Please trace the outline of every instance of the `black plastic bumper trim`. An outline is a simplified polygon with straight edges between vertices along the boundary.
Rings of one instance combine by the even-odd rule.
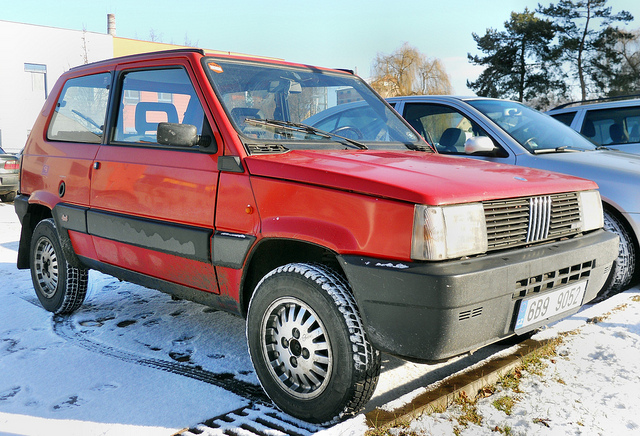
[[[521,299],[513,299],[517,281],[523,277],[529,277],[566,266],[595,261],[589,277],[584,303],[593,299],[603,286],[618,251],[618,237],[613,234],[601,230],[570,240],[503,252],[475,258],[442,262],[400,262],[354,256],[341,256],[341,263],[351,285],[370,340],[381,351],[420,361],[437,361],[468,352],[513,334],[513,320]],[[558,319],[571,313],[563,313]],[[555,319],[547,319],[545,324]]]

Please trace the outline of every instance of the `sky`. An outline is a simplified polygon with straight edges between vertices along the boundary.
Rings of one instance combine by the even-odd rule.
[[[223,1],[219,0],[144,1],[136,0],[0,0],[0,20],[102,33],[106,33],[107,14],[115,13],[117,37],[149,40],[152,31],[161,42],[194,45],[203,48],[282,58],[288,61],[327,67],[355,69],[362,78],[370,77],[372,63],[378,54],[389,54],[407,42],[429,57],[439,58],[444,64],[457,94],[472,94],[466,87],[466,79],[475,80],[482,69],[467,62],[467,53],[478,54],[471,33],[483,35],[488,28],[502,30],[512,11],[521,12],[527,7],[531,10],[538,6],[537,0],[459,0],[455,1],[413,0],[320,0],[316,1],[272,0]],[[611,0],[607,3],[614,11],[627,10],[636,18],[627,28],[640,29],[640,2],[636,0]]]

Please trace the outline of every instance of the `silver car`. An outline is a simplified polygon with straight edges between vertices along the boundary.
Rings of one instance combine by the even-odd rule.
[[[5,202],[12,202],[15,198],[18,187],[19,169],[19,158],[15,155],[6,153],[1,147],[0,150],[0,201]]]
[[[437,152],[536,168],[569,174],[593,180],[599,185],[605,212],[605,228],[620,235],[619,256],[603,294],[623,289],[631,283],[636,269],[636,256],[640,234],[640,193],[636,190],[640,183],[640,156],[598,147],[575,131],[550,117],[516,102],[476,97],[467,98],[448,96],[411,96],[386,99],[425,139]],[[362,105],[356,102],[337,106],[307,119],[305,123],[327,131],[339,131],[355,140],[371,126],[358,123],[358,113]]]

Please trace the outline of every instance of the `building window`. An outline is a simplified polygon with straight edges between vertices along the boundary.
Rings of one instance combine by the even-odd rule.
[[[24,71],[31,74],[32,87],[32,91],[36,93],[41,93],[42,96],[43,94],[45,101],[48,95],[47,90],[47,82],[46,78],[47,72],[47,66],[42,64],[24,63]]]

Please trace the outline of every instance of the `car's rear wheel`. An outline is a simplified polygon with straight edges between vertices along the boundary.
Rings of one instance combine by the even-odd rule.
[[[616,216],[606,210],[604,213],[604,228],[618,235],[620,239],[618,250],[618,256],[614,263],[611,274],[599,296],[604,297],[623,290],[631,283],[635,273],[635,260],[636,250],[633,237],[630,235],[626,227]]]
[[[299,263],[286,265],[274,270],[260,281],[250,302],[247,320],[247,334],[249,349],[256,372],[265,391],[281,410],[303,420],[316,423],[330,423],[357,413],[371,397],[376,386],[380,370],[380,353],[372,347],[367,338],[349,286],[345,279],[329,268],[321,265]]]
[[[0,195],[0,200],[3,202],[13,202],[16,196],[16,192],[11,192],[6,194]]]
[[[38,298],[45,309],[57,314],[68,313],[72,312],[79,308],[85,299],[88,283],[88,271],[70,266],[65,258],[59,239],[54,219],[46,219],[39,222],[34,230],[31,243],[30,256],[30,267],[33,284]]]

